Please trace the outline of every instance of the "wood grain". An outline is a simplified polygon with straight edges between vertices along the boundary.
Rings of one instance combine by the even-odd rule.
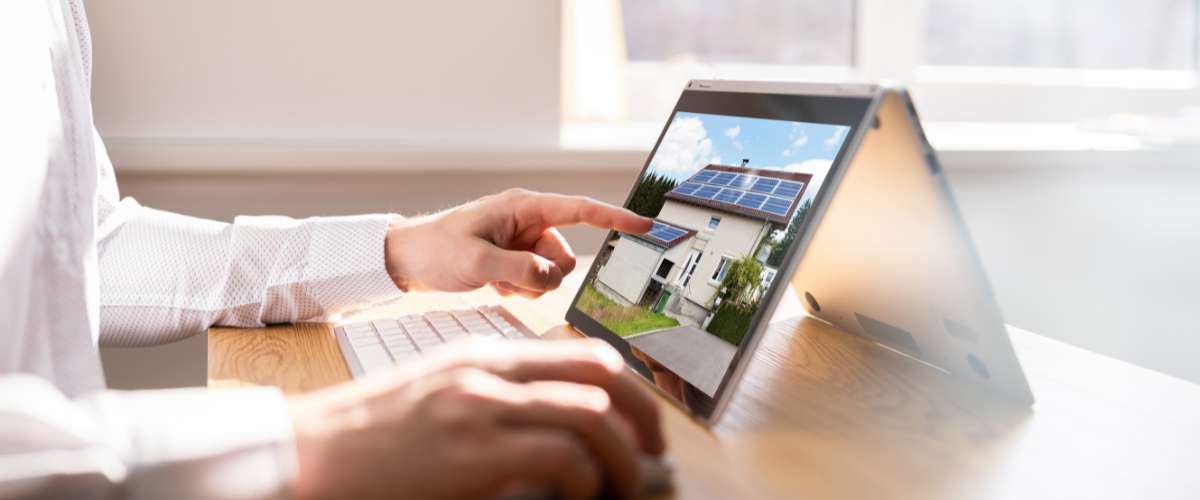
[[[286,392],[302,392],[326,387],[350,379],[350,373],[334,339],[330,325],[319,323],[303,323],[258,329],[212,328],[209,332],[209,387],[231,387],[249,385],[271,385],[286,388]]]
[[[676,468],[676,497],[692,499],[763,498],[1197,498],[1200,481],[1200,389],[1195,385],[1015,329],[1009,330],[1039,402],[1032,408],[1018,408],[984,396],[933,369],[800,314],[796,307],[781,307],[722,421],[710,430],[663,401],[665,431]],[[342,381],[349,377],[327,325],[296,325],[252,330],[214,329],[210,335],[210,385],[271,384],[290,392],[309,390]],[[501,302],[535,329],[559,337],[573,334],[560,320],[583,274],[575,273],[561,289],[538,301],[500,297],[486,290],[463,294],[413,294],[398,303],[366,312],[366,316],[389,316],[417,310]]]

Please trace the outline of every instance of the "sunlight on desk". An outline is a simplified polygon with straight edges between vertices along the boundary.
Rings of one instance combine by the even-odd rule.
[[[710,431],[663,401],[664,421],[671,456],[676,464],[677,498],[1066,498],[1189,498],[1200,488],[1200,406],[1200,387],[1010,327],[1011,338],[1039,401],[1032,409],[1014,407],[982,395],[935,370],[805,316],[796,316],[798,303],[780,304],[784,319],[773,322],[722,422]],[[293,394],[350,379],[328,324],[302,324],[255,329],[212,328],[209,338],[209,378],[211,387],[269,383]],[[537,301],[500,297],[487,289],[463,294],[412,294],[397,303],[369,311],[355,318],[393,316],[415,311],[501,303],[536,331],[566,335],[561,319],[583,276],[577,271],[558,290]],[[588,269],[589,259],[580,258],[579,269]]]

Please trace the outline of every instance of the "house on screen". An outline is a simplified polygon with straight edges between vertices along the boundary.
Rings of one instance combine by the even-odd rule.
[[[708,317],[729,264],[754,253],[773,231],[786,228],[811,180],[811,174],[747,168],[744,159],[741,167],[709,164],[666,194],[664,205],[655,219],[652,230],[642,235],[620,234],[612,245],[608,259],[598,272],[594,285],[602,294],[623,305],[641,305],[664,313],[685,323],[701,325]]]

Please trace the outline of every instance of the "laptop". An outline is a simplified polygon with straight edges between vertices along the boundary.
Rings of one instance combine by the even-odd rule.
[[[1033,399],[982,268],[933,151],[923,133],[911,99],[905,90],[886,86],[729,81],[689,81],[626,200],[625,207],[655,220],[647,234],[609,233],[566,314],[566,321],[583,335],[603,339],[620,351],[629,365],[671,401],[702,423],[716,423],[730,400],[789,283],[811,316],[1020,403],[1031,404]],[[504,307],[490,306],[427,313],[338,326],[334,332],[355,377],[381,369],[460,337],[539,338]]]

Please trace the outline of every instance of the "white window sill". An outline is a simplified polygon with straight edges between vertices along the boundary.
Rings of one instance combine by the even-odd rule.
[[[485,171],[522,172],[637,171],[663,128],[661,123],[624,123],[620,124],[569,124],[562,127],[558,145],[505,147],[471,147],[421,146],[398,142],[308,139],[204,139],[106,138],[107,148],[120,173],[298,173],[481,172]],[[1052,167],[1059,166],[1113,165],[1149,161],[1158,166],[1195,165],[1200,157],[1200,138],[1173,144],[1119,132],[1086,130],[1074,124],[1035,124],[935,123],[927,125],[927,133],[946,169],[1022,166]]]

